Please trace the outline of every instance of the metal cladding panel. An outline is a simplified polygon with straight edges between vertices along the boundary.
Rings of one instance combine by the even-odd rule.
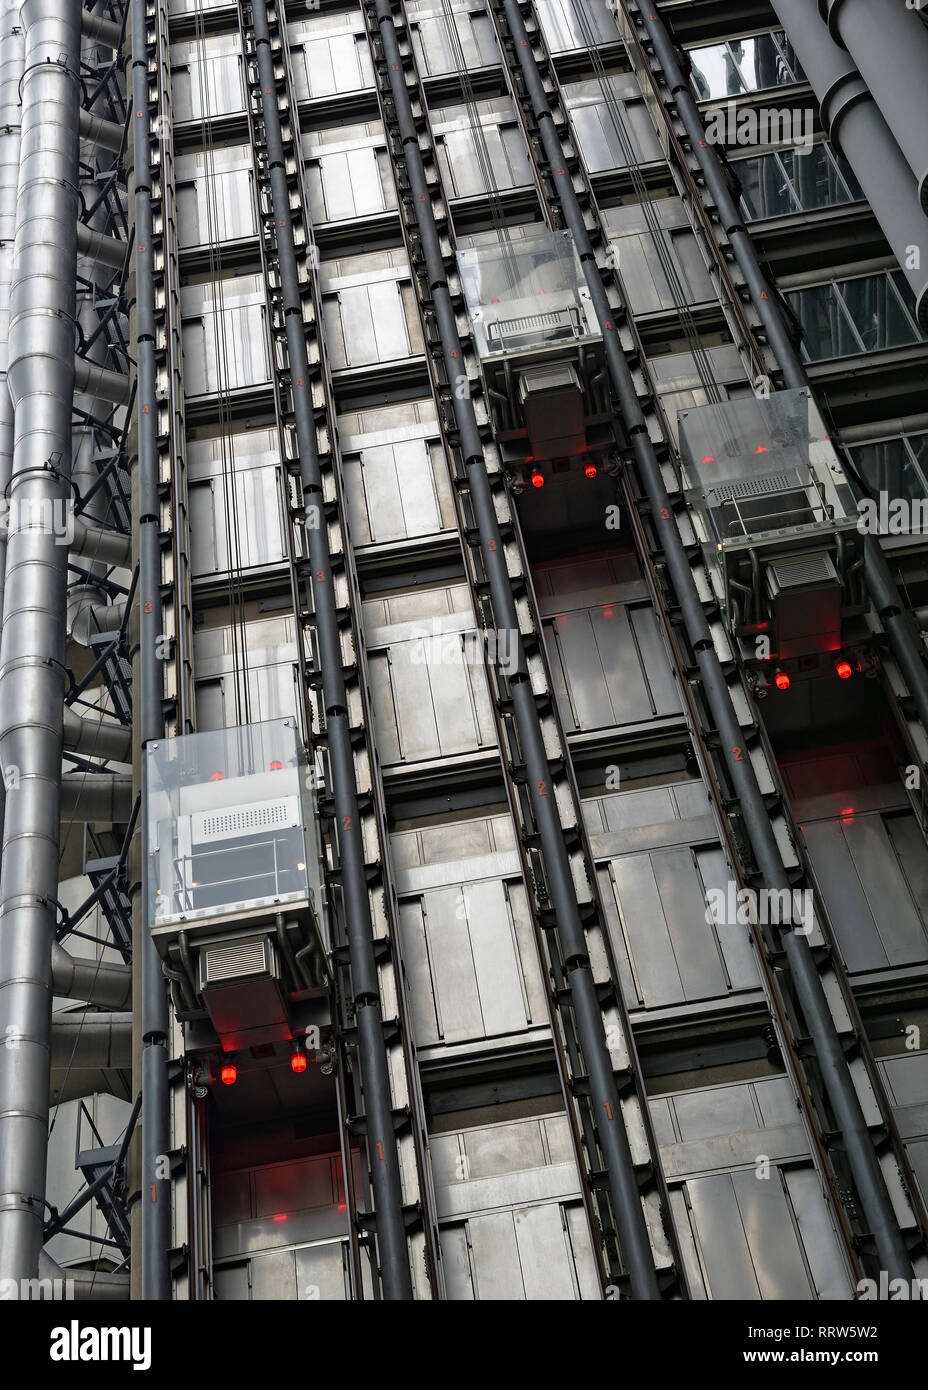
[[[372,694],[380,755],[384,763],[413,762],[477,750],[495,745],[495,733],[485,672],[474,659],[473,618],[460,612],[449,613],[450,604],[461,599],[467,590],[455,589],[412,594],[400,612],[419,612],[418,620],[374,626],[383,611],[379,605],[365,604]],[[399,606],[390,600],[391,611]]]
[[[413,47],[422,74],[432,76],[460,71],[462,55],[465,71],[496,64],[500,61],[491,18],[484,4],[472,3],[451,5],[452,34],[448,15],[435,0],[421,0],[408,8]]]
[[[401,902],[401,932],[410,988],[415,1040],[419,1047],[442,1042],[446,1044],[517,1033],[546,1023],[544,996],[524,887],[519,881],[488,880],[438,888]]]
[[[615,169],[625,169],[630,164],[625,146],[630,146],[634,158],[640,164],[661,161],[663,153],[648,110],[634,77],[625,74],[605,78],[606,92],[595,82],[586,81],[567,85],[564,89],[574,141],[589,174]]]
[[[614,14],[607,0],[535,0],[535,10],[548,47],[553,52],[558,53],[580,48],[585,49],[590,41],[590,32],[594,42],[600,44],[617,43],[620,37]],[[584,24],[579,17],[579,7],[582,3]]]
[[[803,833],[846,967],[853,972],[913,964],[928,959],[928,851],[911,811],[892,813],[847,814],[831,820],[803,824]]]
[[[245,111],[244,67],[239,40],[236,36],[208,35],[200,37],[193,43],[186,41],[171,46],[171,69],[175,121],[180,122],[218,117]]]
[[[181,250],[257,236],[258,229],[252,161],[247,145],[228,149],[211,149],[208,154],[181,155],[176,161],[178,244]]]
[[[374,87],[374,76],[360,7],[341,14],[322,14],[288,24],[294,95],[300,101],[356,92]]]
[[[208,287],[188,287],[181,293],[186,394],[190,397],[264,384],[271,381],[271,365],[266,333],[267,315],[264,292],[255,276],[216,282]]]

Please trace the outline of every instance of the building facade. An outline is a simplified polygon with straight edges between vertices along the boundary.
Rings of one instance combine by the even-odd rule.
[[[0,0],[0,475],[4,488],[0,749],[5,795],[0,922],[0,1278],[72,1277],[80,1296],[113,1299],[854,1299],[863,1281],[928,1277],[928,844],[928,551],[928,191],[928,25],[904,0],[661,0],[132,0]]]

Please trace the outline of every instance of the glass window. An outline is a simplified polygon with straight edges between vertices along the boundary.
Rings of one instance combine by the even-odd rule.
[[[804,333],[802,350],[805,360],[818,360],[908,345],[923,339],[914,319],[914,299],[901,271],[892,271],[809,287],[788,293],[787,297],[802,325]]]
[[[742,202],[749,220],[789,215],[799,211],[809,211],[844,204],[864,197],[846,161],[838,159],[826,143],[818,143],[805,153],[785,149],[737,160],[733,165],[742,183]]]
[[[689,51],[692,67],[692,80],[700,100],[736,96],[754,91],[792,84],[805,79],[791,46],[781,30],[746,38],[739,38]]]
[[[885,491],[889,496],[909,499],[928,497],[928,434],[901,436],[856,446],[850,452],[862,476],[875,492]]]

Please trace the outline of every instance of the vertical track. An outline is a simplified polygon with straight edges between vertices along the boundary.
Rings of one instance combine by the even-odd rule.
[[[516,809],[523,845],[533,867],[537,914],[542,923],[552,1025],[557,1035],[565,1102],[575,1134],[583,1134],[577,1162],[588,1208],[602,1212],[600,1271],[633,1298],[652,1299],[684,1292],[666,1192],[642,1077],[613,959],[563,732],[559,726],[539,637],[541,627],[503,480],[488,442],[484,402],[479,420],[474,404],[480,389],[472,344],[459,333],[450,224],[436,170],[423,93],[412,54],[404,7],[389,0],[368,0],[365,9],[385,127],[389,135],[397,178],[399,204],[416,279],[444,428],[453,449],[457,501],[467,568],[478,617],[512,639],[516,659],[488,668],[506,758],[517,783]]]
[[[127,83],[132,102],[130,124],[133,157],[135,245],[135,341],[137,345],[137,409],[133,459],[134,553],[139,567],[138,606],[134,668],[135,788],[141,791],[144,748],[153,739],[190,732],[195,726],[182,351],[173,164],[172,108],[167,0],[130,0]],[[165,1161],[172,1148],[172,1099],[169,1073],[172,1027],[163,972],[147,921],[146,857],[141,848],[134,877],[134,932],[138,998],[135,1047],[143,1104],[138,1176],[141,1230],[136,1229],[133,1272],[139,1297],[163,1301],[172,1297],[169,1251],[173,1243],[172,1215],[181,1209],[181,1194]],[[189,1175],[192,1201],[198,1177]],[[143,816],[142,845],[146,842]]]
[[[678,522],[682,501],[678,486],[671,497],[652,438],[657,417],[625,335],[631,319],[618,294],[619,282],[601,271],[594,241],[602,253],[603,235],[575,151],[565,145],[562,132],[568,130],[558,85],[530,6],[515,0],[492,0],[498,28],[521,75],[520,94],[565,222],[573,234],[604,334],[609,370],[647,499],[648,519],[636,534],[648,542],[645,562],[663,564],[663,578],[692,656],[706,708],[704,716],[718,760],[718,784],[726,788],[727,802],[721,809],[740,822],[742,868],[747,878],[784,890],[802,870],[769,750],[756,729],[727,638],[718,629],[718,616],[700,595],[712,593],[703,576],[697,583],[698,555],[686,547]],[[835,1187],[843,1193],[860,1252],[874,1266],[911,1277],[911,1260],[888,1187],[903,1211],[916,1192],[851,994],[819,907],[817,915],[826,943],[815,947],[784,924],[755,930],[775,992],[775,1003],[802,1060],[809,1111],[821,1148],[833,1166]],[[663,458],[671,454],[667,439],[657,440]],[[911,1237],[911,1215],[904,1221]]]
[[[355,1297],[361,1297],[356,1226],[373,1226],[383,1298],[440,1297],[441,1277],[421,1097],[409,1032],[378,769],[371,738],[357,587],[345,518],[332,405],[324,354],[315,329],[319,319],[310,228],[306,221],[299,136],[280,6],[261,0],[239,0],[239,23],[248,64],[248,99],[270,323],[278,372],[278,430],[287,473],[297,486],[301,502],[291,513],[291,553],[308,556],[297,565],[299,642],[311,641],[312,736],[326,763],[326,792],[320,804],[333,829],[339,864],[332,877],[339,887],[347,946],[335,952],[345,1042],[354,1086],[353,1115],[339,1078],[339,1110],[351,1131],[363,1135],[373,1213],[352,1212],[351,1274]],[[348,1136],[342,1136],[347,1202],[355,1203]]]

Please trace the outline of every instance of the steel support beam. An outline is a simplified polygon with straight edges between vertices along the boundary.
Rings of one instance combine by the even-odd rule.
[[[152,185],[149,134],[148,56],[144,5],[132,5],[131,54],[131,115],[134,180],[136,340],[137,350],[137,459],[135,536],[139,569],[138,600],[138,642],[135,722],[143,761],[148,743],[163,736],[163,673],[157,653],[162,611],[161,597],[160,504],[158,492],[158,405],[156,387]],[[170,1264],[172,1184],[162,1159],[170,1149],[170,1097],[168,1071],[169,1014],[166,983],[147,919],[147,856],[143,851],[141,906],[136,905],[135,965],[141,980],[141,1080],[142,1102],[141,1145],[141,1293],[144,1300],[168,1301],[172,1292]],[[148,841],[143,785],[142,846]]]

